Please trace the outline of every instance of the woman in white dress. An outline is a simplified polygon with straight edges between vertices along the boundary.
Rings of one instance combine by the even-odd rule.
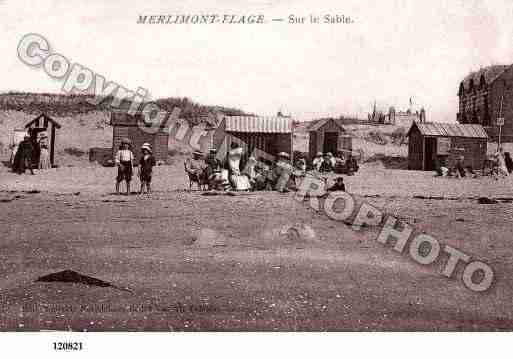
[[[248,190],[251,188],[249,180],[247,176],[241,174],[240,166],[240,162],[242,157],[243,149],[236,144],[232,143],[232,149],[228,153],[228,162],[230,173],[230,181],[232,184],[234,189],[238,191],[243,191]]]

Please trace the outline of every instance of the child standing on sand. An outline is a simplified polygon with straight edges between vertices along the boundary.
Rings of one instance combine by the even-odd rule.
[[[139,176],[141,184],[139,193],[142,194],[145,186],[146,188],[146,193],[151,193],[151,185],[152,169],[156,164],[155,158],[152,154],[151,147],[149,143],[144,143],[141,147],[142,156],[141,157],[139,167]]]
[[[121,142],[120,147],[116,154],[115,159],[115,163],[118,167],[118,171],[116,179],[116,193],[119,194],[119,186],[122,181],[126,181],[127,196],[130,194],[130,183],[132,178],[134,157],[133,153],[130,149],[130,140],[125,138]]]

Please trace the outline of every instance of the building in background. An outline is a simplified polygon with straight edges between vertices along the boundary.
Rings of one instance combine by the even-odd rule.
[[[369,122],[375,123],[388,124],[399,126],[409,129],[414,122],[422,123],[426,122],[426,110],[422,107],[419,109],[414,109],[411,97],[410,99],[409,107],[405,110],[401,111],[400,109],[398,112],[394,106],[389,107],[388,112],[386,114],[382,111],[376,109],[376,103],[374,103],[373,112],[368,115]]]
[[[513,142],[513,69],[511,65],[494,65],[483,68],[468,75],[460,83],[458,92],[459,102],[459,109],[457,115],[457,121],[461,124],[478,124],[484,127],[491,141],[498,141],[499,129],[496,118],[500,117],[504,118],[504,126],[502,127],[501,142]]]

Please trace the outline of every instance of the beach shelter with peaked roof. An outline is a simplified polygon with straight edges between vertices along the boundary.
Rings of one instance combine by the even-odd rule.
[[[483,168],[486,157],[488,136],[482,125],[468,124],[432,123],[424,123],[414,122],[407,133],[409,139],[408,156],[408,168],[414,170],[426,170],[430,171],[435,169],[435,159],[438,158],[447,162],[450,167],[458,157],[463,156],[464,160],[464,166],[469,166],[475,169],[479,169]]]
[[[48,147],[50,155],[50,162],[53,167],[55,160],[55,156],[56,130],[61,128],[61,126],[58,122],[43,113],[32,120],[25,125],[25,128],[29,131],[32,143],[36,143],[39,135],[43,132],[47,133],[48,139]],[[34,155],[33,161],[36,163],[40,160]]]
[[[331,152],[334,156],[339,152],[343,152],[352,151],[352,138],[341,124],[334,119],[323,119],[314,122],[308,127],[309,137],[309,156],[312,160],[318,152],[326,153]]]

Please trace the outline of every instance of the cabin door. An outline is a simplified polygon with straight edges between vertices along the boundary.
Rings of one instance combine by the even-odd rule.
[[[324,138],[323,153],[331,152],[334,155],[336,155],[338,146],[338,133],[336,132],[325,132],[324,134]]]
[[[435,138],[426,137],[425,140],[425,147],[424,166],[424,170],[428,171],[432,171],[435,170],[435,161],[437,154],[437,139]]]

